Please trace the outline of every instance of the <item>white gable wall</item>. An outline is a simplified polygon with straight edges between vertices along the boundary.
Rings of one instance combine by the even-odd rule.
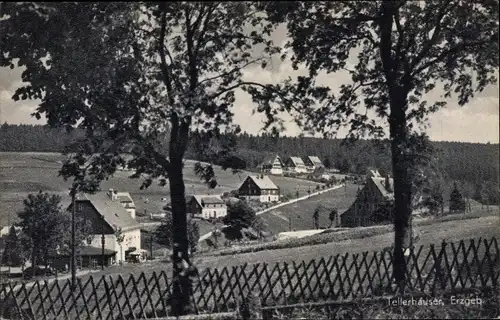
[[[104,238],[105,242],[104,246],[105,248],[116,252],[116,262],[125,261],[125,251],[133,246],[137,249],[141,249],[141,234],[140,229],[134,229],[136,230],[125,231],[121,233],[124,235],[124,240],[122,243],[122,250],[120,250],[120,246],[118,243],[114,234],[106,234]],[[90,245],[93,247],[102,248],[102,234],[95,234]]]

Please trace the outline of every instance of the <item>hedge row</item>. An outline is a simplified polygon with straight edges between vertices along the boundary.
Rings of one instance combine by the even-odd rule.
[[[333,242],[337,242],[352,239],[360,239],[374,236],[390,232],[394,229],[392,225],[384,225],[373,227],[360,229],[342,230],[335,232],[326,232],[302,238],[282,240],[250,246],[225,250],[219,252],[218,255],[230,255],[268,250],[284,249],[323,244]]]
[[[348,240],[366,238],[394,231],[392,225],[380,225],[367,228],[340,229],[327,229],[322,233],[297,239],[289,239],[263,243],[256,245],[242,247],[223,250],[215,254],[220,256],[256,252],[268,250],[284,249],[323,244]],[[482,212],[462,214],[457,214],[449,215],[432,219],[418,220],[414,222],[414,226],[421,226],[450,221],[480,218],[497,214],[493,211],[491,212]]]

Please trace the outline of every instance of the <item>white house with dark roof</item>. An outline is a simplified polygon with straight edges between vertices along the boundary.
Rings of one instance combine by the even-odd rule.
[[[261,175],[251,175],[246,178],[241,185],[238,190],[240,198],[243,198],[249,200],[257,200],[261,202],[274,202],[279,201],[280,195],[280,190],[278,186],[276,186],[269,176]]]
[[[297,173],[307,173],[308,171],[303,161],[300,157],[289,157],[285,163],[285,165],[287,169],[287,171]]]
[[[141,250],[141,225],[135,220],[122,202],[123,200],[118,197],[110,196],[109,192],[100,192],[90,195],[85,194],[78,197],[75,202],[76,206],[76,215],[82,217],[87,221],[90,221],[92,238],[90,243],[85,245],[96,248],[102,248],[102,236],[104,233],[104,249],[116,252],[115,262],[125,261],[125,252],[134,249]],[[117,241],[116,230],[120,230],[124,240],[121,244]],[[73,209],[71,203],[67,210]]]
[[[276,154],[272,155],[270,155],[265,157],[262,163],[258,167],[263,173],[267,173],[277,175],[282,175],[283,171],[284,163],[280,156]]]
[[[219,218],[227,216],[227,207],[225,203],[220,196],[212,195],[193,195],[187,204],[188,208],[188,212],[191,213],[195,217],[201,217],[206,219],[215,218]]]

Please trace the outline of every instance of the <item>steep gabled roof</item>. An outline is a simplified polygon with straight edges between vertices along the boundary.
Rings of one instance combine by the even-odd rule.
[[[300,157],[291,157],[289,158],[295,166],[305,166],[304,162],[303,161]]]
[[[308,156],[309,161],[315,165],[319,165],[322,166],[323,164],[321,160],[320,161],[319,157],[315,156]]]
[[[376,177],[372,177],[369,179],[371,179],[376,187],[382,195],[382,196],[388,200],[394,200],[394,195],[393,191],[390,191],[386,189],[385,184],[385,178]],[[392,188],[393,188],[394,184],[394,182],[392,178],[391,179],[390,177],[389,182]]]
[[[280,158],[279,159],[282,165],[282,160],[280,156],[276,154],[271,154],[266,156],[265,156],[261,164],[259,165],[260,167],[266,165],[272,165],[274,162],[276,158]]]
[[[100,192],[90,195],[86,194],[77,201],[88,200],[93,205],[97,212],[101,214],[110,227],[115,228],[121,228],[123,231],[136,229],[142,226],[134,219],[130,215],[118,200],[112,201],[109,197],[105,192]]]
[[[368,176],[371,177],[381,178],[382,176],[379,172],[379,171],[375,169],[376,170],[369,170],[368,172]]]
[[[225,204],[225,202],[219,197],[221,196],[209,195],[193,195],[192,197],[199,205],[203,207],[204,204]]]
[[[269,177],[270,176],[256,176],[252,175],[247,177],[244,182],[248,179],[250,179],[261,189],[278,189],[278,188],[274,183]]]

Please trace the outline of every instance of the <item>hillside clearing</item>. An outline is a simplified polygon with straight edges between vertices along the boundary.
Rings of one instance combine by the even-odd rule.
[[[58,175],[64,155],[56,153],[41,153],[31,152],[27,153],[5,152],[0,152],[0,225],[7,225],[17,221],[17,212],[23,209],[23,200],[31,193],[35,193],[39,191],[48,192],[60,195],[64,201],[69,201],[68,192],[71,182],[65,181]],[[130,179],[131,172],[117,171],[114,176],[101,184],[101,189],[106,190],[113,188],[130,192],[136,204],[138,216],[148,213],[160,211],[166,202],[160,199],[169,196],[169,186],[161,187],[154,182],[147,190],[140,190],[141,181]],[[214,170],[219,184],[215,189],[209,191],[207,187],[194,173],[194,161],[186,159],[184,169],[184,180],[187,194],[221,194],[238,188],[248,173],[233,174],[230,170],[225,171],[216,166]],[[286,192],[298,190],[303,196],[309,189],[314,190],[319,184],[315,182],[287,177],[273,176],[271,178],[275,184],[279,186],[282,192]]]
[[[289,219],[291,219],[291,231],[296,230],[305,230],[314,228],[314,225],[312,216],[315,209],[320,206],[319,227],[326,227],[330,226],[329,213],[335,207],[340,214],[347,210],[355,199],[357,191],[358,185],[348,183],[347,186],[321,194],[272,210],[259,216],[268,224],[268,230],[275,234],[290,231],[290,226]]]

